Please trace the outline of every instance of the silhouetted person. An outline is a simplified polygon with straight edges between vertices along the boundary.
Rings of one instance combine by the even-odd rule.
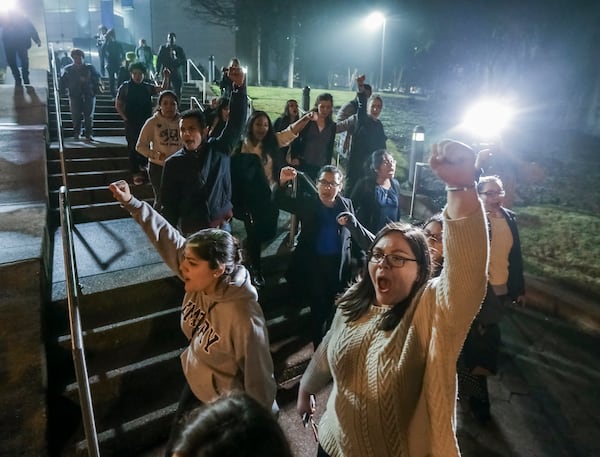
[[[100,76],[93,65],[84,62],[84,53],[81,49],[75,48],[71,50],[72,64],[68,65],[62,70],[62,74],[60,80],[60,87],[61,91],[69,90],[68,92],[73,123],[73,135],[75,140],[79,140],[81,133],[81,120],[83,115],[86,140],[89,142],[93,141],[93,117],[95,105],[96,95],[99,85]]]
[[[171,72],[171,85],[181,103],[181,88],[183,83],[182,78],[181,69],[185,64],[187,60],[183,48],[175,44],[176,40],[176,35],[173,31],[167,34],[167,43],[160,46],[157,57],[156,70],[159,75],[164,67],[168,68]]]
[[[106,26],[100,25],[98,28],[98,34],[95,36],[96,40],[96,45],[98,52],[100,63],[100,72],[102,76],[105,76],[105,57],[103,51],[103,47],[106,41],[106,35],[108,30]]]
[[[119,71],[125,56],[122,46],[116,39],[116,35],[114,29],[110,29],[106,35],[106,41],[103,46],[101,51],[106,61],[106,68],[108,73],[110,92],[114,98],[116,94],[116,83]]]
[[[1,18],[2,37],[6,56],[7,63],[11,70],[15,81],[15,86],[20,86],[23,84],[30,84],[29,73],[29,64],[28,51],[31,46],[32,39],[40,48],[41,41],[37,32],[30,20],[18,12],[14,12],[10,17],[5,13]],[[21,65],[21,72],[17,63],[17,56]]]

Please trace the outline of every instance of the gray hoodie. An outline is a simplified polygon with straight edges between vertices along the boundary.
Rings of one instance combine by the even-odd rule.
[[[256,290],[251,283],[249,272],[240,264],[233,273],[219,284],[214,294],[199,292],[186,293],[182,303],[181,326],[183,332],[189,341],[189,345],[181,355],[182,367],[187,381],[192,391],[199,400],[208,402],[231,390],[243,390],[275,413],[279,410],[275,400],[276,386],[265,318],[259,304]],[[183,257],[185,238],[148,204],[133,198],[124,206],[141,226],[167,265],[180,277],[179,265]]]

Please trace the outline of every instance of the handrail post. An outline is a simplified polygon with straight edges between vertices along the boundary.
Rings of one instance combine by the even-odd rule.
[[[65,269],[65,276],[67,288],[67,302],[68,306],[72,354],[78,388],[79,399],[82,413],[82,418],[89,457],[100,457],[97,432],[95,424],[92,400],[85,355],[79,303],[79,285],[72,233],[72,227],[71,210],[68,198],[68,192],[66,186],[61,186],[59,193],[63,250]]]
[[[296,170],[296,175],[292,181],[292,198],[296,198],[298,190],[298,177],[302,178],[313,192],[318,195],[318,191],[314,183],[310,177],[300,170]],[[294,242],[295,234],[297,223],[297,217],[293,212],[290,221],[291,222],[288,244],[290,247],[294,247]]]
[[[290,229],[288,239],[288,248],[294,248],[294,242],[296,235],[297,222],[297,218],[296,214],[292,213],[290,220]],[[296,198],[297,194],[297,189],[298,185],[297,180],[297,175],[292,181],[292,198]]]
[[[206,79],[205,75],[201,72],[191,59],[187,59],[186,65],[187,73],[187,82],[190,83],[197,80],[191,78],[191,70],[192,68],[200,75],[202,83],[202,95],[203,103],[206,104],[207,97],[206,94]]]

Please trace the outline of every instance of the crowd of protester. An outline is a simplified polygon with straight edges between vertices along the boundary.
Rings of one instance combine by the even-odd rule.
[[[433,145],[429,162],[434,173],[446,184],[447,202],[444,210],[419,227],[401,222],[401,186],[395,175],[395,160],[386,149],[386,133],[379,118],[384,102],[359,75],[356,95],[333,120],[333,97],[326,92],[317,96],[314,108],[300,116],[297,100],[287,100],[282,116],[273,123],[265,111],[247,112],[245,76],[236,58],[223,72],[222,95],[209,110],[180,111],[180,68],[185,55],[172,32],[160,50],[156,70],[162,73],[162,85],[155,84],[151,50],[142,39],[128,68],[130,79],[114,88],[115,62],[124,58],[111,30],[104,30],[100,45],[115,97],[115,108],[125,121],[133,187],[150,181],[154,192],[153,205],[136,198],[126,180],[110,184],[113,195],[138,222],[165,261],[184,283],[185,293],[181,310],[181,328],[190,343],[181,356],[185,382],[166,449],[165,456],[225,455],[233,439],[246,447],[247,455],[292,455],[277,420],[276,386],[266,321],[259,303],[259,291],[266,285],[261,266],[262,245],[277,236],[280,209],[298,216],[300,229],[286,278],[295,298],[310,307],[313,357],[300,382],[296,409],[304,418],[315,413],[310,397],[332,382],[333,388],[319,424],[319,456],[366,455],[459,455],[455,418],[457,394],[467,399],[474,416],[484,424],[491,416],[486,378],[496,372],[500,337],[498,323],[508,303],[523,302],[524,290],[521,252],[514,214],[502,206],[503,184],[497,177],[479,176],[477,165],[484,161],[469,146],[450,139]],[[75,133],[91,139],[93,106],[99,75],[80,50],[72,50],[73,63],[65,67],[60,81],[69,94],[73,111],[80,112]],[[243,244],[230,234],[232,217],[243,222],[246,236]],[[345,133],[339,142],[342,164],[332,164],[337,133]],[[265,439],[246,440],[255,431]],[[158,103],[153,114],[151,99],[158,94]],[[81,76],[85,70],[86,84],[78,87]]]

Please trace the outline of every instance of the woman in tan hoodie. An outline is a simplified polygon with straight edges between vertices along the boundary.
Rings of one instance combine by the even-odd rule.
[[[137,152],[149,158],[149,174],[150,180],[154,193],[154,206],[157,210],[160,192],[162,173],[165,160],[180,149],[182,145],[179,133],[179,124],[180,116],[178,109],[177,97],[173,91],[167,90],[159,94],[157,110],[154,115],[147,120],[143,126],[136,145]]]

